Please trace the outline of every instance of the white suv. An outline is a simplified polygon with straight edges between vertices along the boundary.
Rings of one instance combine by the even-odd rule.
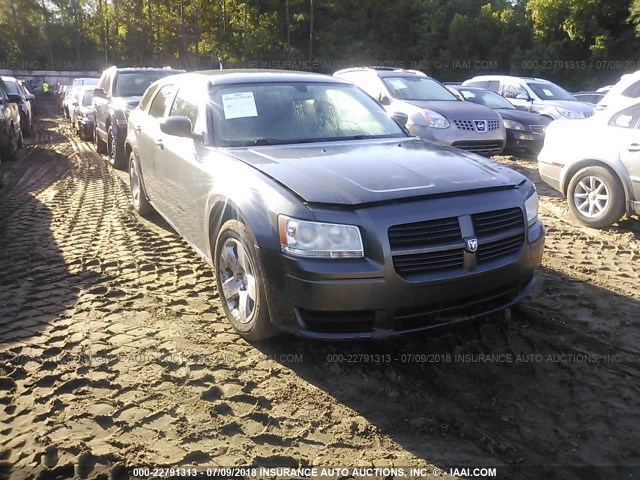
[[[630,104],[635,103],[640,96],[640,70],[629,74],[622,75],[619,82],[614,85],[606,94],[595,107],[595,111],[602,111],[610,108],[615,109],[619,109]]]
[[[484,88],[498,93],[506,98],[519,109],[537,113],[552,119],[560,119],[564,118],[575,119],[587,118],[593,115],[594,111],[593,106],[579,101],[568,92],[550,81],[538,78],[500,75],[477,76],[462,83],[463,86],[471,86]]]

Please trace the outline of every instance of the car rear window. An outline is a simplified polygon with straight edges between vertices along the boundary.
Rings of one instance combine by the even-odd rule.
[[[439,83],[432,79],[423,77],[414,77],[403,76],[399,77],[384,77],[383,82],[393,97],[400,100],[428,101],[437,100],[457,101],[457,98],[443,86]]]
[[[139,96],[143,95],[146,89],[154,82],[169,75],[175,74],[178,72],[171,70],[165,71],[154,71],[132,72],[119,72],[114,87],[114,96],[124,97],[129,96]]]

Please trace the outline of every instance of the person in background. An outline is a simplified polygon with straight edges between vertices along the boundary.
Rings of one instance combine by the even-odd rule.
[[[48,94],[49,92],[49,86],[47,82],[45,80],[42,85],[43,92],[44,94]]]

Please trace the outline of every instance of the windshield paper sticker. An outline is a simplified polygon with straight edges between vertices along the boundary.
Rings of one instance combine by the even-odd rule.
[[[225,119],[230,119],[250,117],[254,117],[258,116],[255,102],[253,92],[240,92],[242,93],[226,94],[222,95],[222,100]]]
[[[547,89],[542,89],[542,90],[546,96],[551,97],[553,97],[554,96],[552,91],[551,91]]]

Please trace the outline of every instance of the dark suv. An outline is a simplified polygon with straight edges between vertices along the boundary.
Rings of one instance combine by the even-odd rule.
[[[10,98],[8,94],[8,90],[4,82],[0,77],[0,170],[3,162],[14,160],[16,156],[18,148],[22,147],[22,133],[20,123],[20,116],[16,98]],[[0,171],[0,187],[3,182],[3,174],[1,170]]]
[[[150,84],[163,77],[183,72],[183,70],[176,70],[169,68],[120,68],[113,66],[103,72],[97,87],[94,91],[92,103],[95,120],[94,136],[97,152],[108,154],[110,164],[116,168],[122,168],[126,166],[126,160],[124,152],[124,142],[127,132],[127,123],[130,110],[136,108],[142,95]]]

